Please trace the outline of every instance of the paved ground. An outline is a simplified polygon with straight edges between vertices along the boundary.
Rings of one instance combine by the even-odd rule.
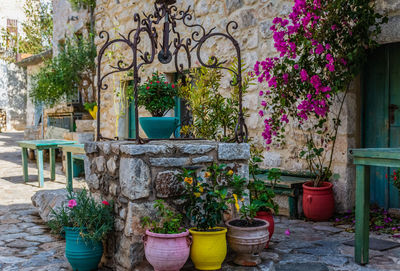
[[[22,133],[0,133],[0,270],[7,271],[17,270],[22,271],[54,271],[71,270],[64,256],[64,242],[50,235],[47,227],[43,224],[31,202],[30,197],[39,190],[36,175],[36,167],[34,163],[29,164],[30,180],[28,184],[23,184],[20,151],[14,142],[22,139]],[[222,269],[225,271],[253,271],[258,270],[269,271],[365,271],[400,270],[400,248],[393,249],[383,252],[370,250],[370,264],[364,267],[355,264],[353,260],[353,247],[343,245],[343,242],[352,239],[355,235],[346,232],[342,229],[333,227],[331,223],[315,223],[298,220],[289,220],[283,217],[277,217],[274,236],[270,248],[263,251],[261,255],[264,261],[259,267],[253,268],[238,267],[231,264],[229,259]],[[61,165],[58,163],[56,181],[45,180],[45,189],[56,189],[65,187],[65,178],[60,169]],[[380,236],[377,238],[394,240],[387,236]],[[49,177],[49,171],[46,169],[45,176]],[[284,233],[289,229],[290,235]]]

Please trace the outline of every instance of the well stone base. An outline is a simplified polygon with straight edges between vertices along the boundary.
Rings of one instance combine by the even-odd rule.
[[[156,141],[143,145],[139,145],[132,142],[121,141],[85,143],[85,149],[88,159],[85,171],[89,188],[94,195],[114,202],[115,208],[115,233],[108,241],[104,264],[116,270],[132,270],[143,263],[144,253],[142,238],[144,231],[141,226],[141,218],[145,216],[155,216],[153,205],[155,199],[164,199],[170,206],[179,210],[181,202],[180,197],[182,185],[174,176],[185,167],[196,168],[199,172],[213,162],[226,164],[236,172],[244,177],[249,178],[248,160],[250,156],[250,148],[248,144],[225,143],[191,140],[169,141]]]

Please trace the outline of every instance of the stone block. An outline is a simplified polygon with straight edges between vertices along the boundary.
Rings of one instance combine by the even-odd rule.
[[[186,145],[182,145],[178,146],[178,150],[183,153],[188,154],[204,154],[210,152],[210,151],[215,149],[217,147],[214,145],[196,144],[184,144]]]
[[[97,143],[93,142],[87,142],[86,144],[85,142],[84,148],[86,153],[89,154],[95,153],[99,151],[98,150]]]
[[[239,143],[241,144],[235,143],[219,143],[218,148],[218,159],[221,160],[246,160],[250,159],[250,145],[246,143]]]
[[[150,195],[151,179],[150,170],[146,163],[143,160],[135,158],[121,158],[119,171],[120,179],[121,193],[129,199],[134,200],[147,197]]]
[[[245,28],[247,28],[251,26],[253,26],[257,24],[257,19],[255,15],[255,10],[253,9],[245,9],[240,11],[240,17],[242,22],[242,26]]]
[[[100,156],[93,159],[94,164],[95,163],[97,171],[101,173],[105,171],[105,158],[102,156]]]
[[[228,11],[229,14],[242,7],[243,5],[243,1],[241,0],[226,0],[226,7]]]
[[[75,121],[76,125],[76,132],[94,132],[94,124],[95,120],[77,120]]]
[[[31,198],[33,206],[35,206],[38,210],[39,214],[43,221],[47,222],[50,218],[51,209],[56,209],[60,208],[63,204],[67,202],[68,193],[66,189],[59,189],[55,190],[42,190],[35,193]]]
[[[89,188],[94,189],[99,189],[99,183],[100,183],[97,175],[95,174],[91,174],[87,180],[86,181],[89,187]]]
[[[168,149],[167,146],[163,145],[138,145],[133,144],[129,145],[124,145],[120,146],[120,151],[123,153],[128,154],[133,156],[147,154],[163,154],[167,153]]]
[[[180,167],[188,164],[189,160],[189,158],[150,158],[150,162],[152,166],[161,167]]]
[[[153,207],[153,202],[138,203],[130,202],[129,202],[128,206],[128,210],[126,216],[126,221],[125,228],[124,232],[125,236],[140,236],[144,234],[145,232],[141,225],[141,219],[144,217],[155,217],[156,212]]]
[[[193,158],[192,157],[192,161],[194,164],[203,163],[211,162],[215,159],[211,156],[202,156]]]
[[[280,153],[270,152],[268,152],[264,154],[264,163],[263,161],[264,167],[270,168],[271,167],[280,167],[282,162],[281,155]]]
[[[165,198],[177,196],[181,194],[182,193],[183,185],[178,179],[176,175],[180,173],[180,172],[176,170],[174,171],[167,171],[159,172],[156,177],[155,180],[155,185],[156,193],[157,197],[161,198]]]
[[[113,175],[116,173],[118,168],[117,167],[116,159],[113,157],[111,157],[107,162],[107,168],[110,174]]]

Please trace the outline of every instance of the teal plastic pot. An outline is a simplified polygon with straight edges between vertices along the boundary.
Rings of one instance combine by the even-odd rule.
[[[148,138],[153,139],[166,139],[170,138],[172,134],[176,129],[178,126],[179,122],[177,118],[171,117],[140,117],[139,120],[141,126],[144,131],[148,137]]]
[[[100,261],[102,257],[103,251],[103,247],[102,242],[86,241],[79,235],[80,229],[78,228],[64,227],[65,232],[66,244],[66,257],[68,260],[74,271],[90,271],[97,270]]]

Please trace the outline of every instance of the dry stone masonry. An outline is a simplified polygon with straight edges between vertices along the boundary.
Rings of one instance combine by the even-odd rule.
[[[115,225],[115,232],[113,238],[108,241],[106,255],[104,261],[106,266],[114,266],[114,270],[131,270],[141,264],[144,254],[142,236],[144,232],[141,226],[141,218],[145,216],[152,216],[156,213],[153,208],[154,200],[163,198],[172,207],[180,210],[182,185],[175,176],[185,168],[197,169],[199,173],[213,162],[226,164],[243,177],[249,178],[248,160],[250,156],[250,148],[249,144],[219,143],[211,141],[187,140],[177,141],[159,141],[141,145],[126,141],[85,143],[85,150],[87,154],[86,168],[85,170],[87,183],[92,193],[98,197],[114,201],[116,218]]]

